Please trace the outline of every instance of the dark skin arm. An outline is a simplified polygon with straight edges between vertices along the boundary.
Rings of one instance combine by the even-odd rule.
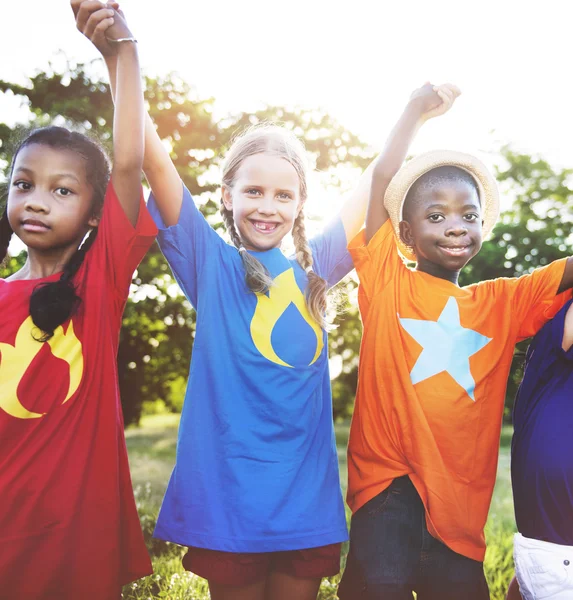
[[[114,162],[112,170],[112,181],[119,201],[127,217],[134,226],[137,222],[139,211],[141,180],[144,152],[144,104],[137,48],[135,42],[123,42],[119,43],[107,42],[117,57],[117,70],[115,83],[116,95],[113,129]],[[110,40],[133,37],[122,15],[109,7],[98,4],[101,29]],[[81,10],[81,0],[71,0],[71,6],[76,16]]]
[[[182,186],[180,177],[158,135],[151,119],[144,109],[142,109],[145,137],[143,164],[143,170],[156,199],[160,214],[166,225],[173,225],[178,222],[182,201]],[[73,0],[72,5],[76,19],[77,28],[93,43],[100,52],[105,60],[109,73],[112,96],[116,104],[121,91],[120,80],[120,75],[121,64],[117,46],[107,40],[109,24],[98,0]],[[112,8],[119,17],[123,19],[123,15],[117,3],[109,2],[105,8]]]
[[[388,218],[388,214],[384,206],[383,201],[386,189],[404,161],[411,143],[422,124],[430,118],[441,115],[448,111],[461,92],[457,87],[450,84],[435,86],[426,84],[420,88],[414,91],[403,113],[389,136],[383,151],[375,162],[369,202],[366,219],[366,239],[368,243]]]
[[[573,288],[573,257],[569,257],[566,262],[564,273],[557,293],[561,293],[572,288]]]
[[[145,151],[143,163],[143,170],[155,197],[159,211],[164,222],[168,226],[174,225],[178,222],[182,203],[182,184],[181,179],[148,114],[144,114],[145,136]],[[104,57],[109,74],[112,96],[116,102],[120,91],[119,84],[120,58],[114,45],[109,43],[106,38],[108,25],[101,10],[101,3],[97,0],[73,0],[72,5],[76,4],[78,9],[74,10],[77,28],[94,44]],[[122,16],[118,3],[109,2],[107,6],[116,10]]]
[[[506,598],[506,600],[523,600],[519,590],[517,579],[514,577],[510,583],[510,584]]]

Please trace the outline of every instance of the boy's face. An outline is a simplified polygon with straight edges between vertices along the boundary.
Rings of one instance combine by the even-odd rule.
[[[482,243],[482,212],[476,188],[467,182],[453,180],[419,190],[404,209],[404,220],[399,224],[402,241],[407,245],[414,248],[419,270],[450,280],[455,272],[457,283],[457,274],[480,250]]]

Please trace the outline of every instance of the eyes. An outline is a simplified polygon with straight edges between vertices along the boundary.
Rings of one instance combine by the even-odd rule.
[[[293,200],[294,196],[291,192],[285,191],[279,191],[276,196],[277,199],[282,202],[288,202]],[[246,195],[257,198],[264,195],[261,189],[257,188],[247,188],[243,191]]]
[[[24,181],[15,181],[12,186],[22,191],[29,191],[32,187],[33,186],[29,183]]]
[[[444,221],[445,217],[442,213],[433,213],[429,215],[428,214],[427,219],[432,223],[440,223]],[[479,214],[475,213],[465,213],[462,218],[469,223],[479,222],[480,218]]]
[[[33,184],[27,181],[23,180],[15,180],[12,186],[22,192],[27,192],[33,190]],[[61,197],[66,198],[74,194],[74,191],[66,187],[61,186],[54,189],[54,191],[57,195]]]

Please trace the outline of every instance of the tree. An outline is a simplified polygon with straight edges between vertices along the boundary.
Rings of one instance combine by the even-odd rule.
[[[260,121],[280,121],[303,138],[319,169],[330,172],[331,182],[338,182],[334,168],[342,164],[363,169],[374,156],[358,138],[321,111],[267,107],[253,114],[239,113],[217,123],[213,117],[213,99],[200,98],[194,89],[174,74],[159,78],[146,78],[145,93],[160,136],[171,149],[171,156],[184,182],[198,201],[202,212],[217,229],[223,225],[218,217],[217,180],[213,173],[235,132]],[[195,315],[189,304],[178,291],[168,265],[155,245],[142,262],[135,277],[131,296],[125,310],[118,359],[121,393],[126,423],[138,422],[143,401],[162,399],[171,407],[180,405],[181,399],[173,394],[174,385],[180,394],[181,382],[186,379],[195,328]],[[21,86],[0,80],[0,92],[19,95],[32,111],[34,126],[54,121],[96,135],[109,145],[113,115],[113,108],[106,84],[88,74],[89,65],[70,65],[62,72],[37,72],[30,80],[30,86]],[[21,129],[0,124],[0,160],[10,163],[10,139],[21,133]],[[354,308],[344,315],[340,332],[358,341],[360,333],[357,312]],[[349,383],[337,387],[340,397],[336,403],[345,413],[353,401],[354,389]],[[10,260],[4,274],[15,269],[24,257]],[[342,350],[336,337],[331,348],[338,355]],[[358,348],[356,343],[351,353],[354,358]]]
[[[215,228],[220,228],[217,167],[234,134],[247,126],[263,121],[279,121],[303,138],[319,169],[333,187],[341,184],[338,167],[345,166],[361,170],[373,159],[373,153],[358,138],[322,111],[270,106],[253,113],[238,113],[217,122],[213,117],[214,99],[200,97],[194,89],[174,74],[156,78],[146,78],[145,91],[159,135],[171,149],[171,155],[181,177],[194,196],[204,214]],[[118,363],[126,424],[138,421],[143,403],[159,399],[175,410],[181,406],[182,383],[186,380],[195,329],[195,314],[176,286],[168,266],[155,245],[138,268],[124,315]],[[555,170],[543,159],[518,153],[507,146],[500,149],[501,165],[495,173],[504,193],[515,199],[512,208],[503,214],[491,237],[460,276],[461,286],[487,278],[518,276],[572,252],[570,229],[573,218],[571,169]],[[35,73],[27,87],[0,80],[0,93],[14,93],[32,110],[32,125],[43,125],[55,121],[98,136],[109,146],[113,109],[107,85],[90,73],[90,65],[77,64],[62,70]],[[354,302],[337,316],[337,327],[330,335],[330,356],[342,364],[341,374],[333,381],[334,416],[345,418],[351,414],[356,386],[361,327],[356,306]],[[11,127],[0,122],[0,160],[8,164],[11,156],[10,141],[22,133],[22,126]],[[511,407],[520,372],[523,343],[518,350],[509,383],[507,409]],[[24,255],[10,259],[0,276],[16,270],[24,259]],[[343,295],[355,296],[356,282],[351,278],[342,284]]]

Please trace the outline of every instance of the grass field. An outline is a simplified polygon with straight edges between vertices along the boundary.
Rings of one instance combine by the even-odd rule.
[[[154,575],[124,587],[123,598],[131,600],[205,600],[209,598],[208,588],[205,581],[183,570],[180,561],[183,551],[182,547],[152,539],[152,534],[161,500],[174,463],[179,415],[163,415],[143,418],[141,427],[126,430],[132,475],[141,522],[154,564]],[[492,600],[503,600],[513,571],[512,556],[512,538],[514,530],[514,522],[509,469],[509,449],[511,437],[511,429],[504,429],[501,440],[497,481],[486,531],[488,546],[485,564]],[[339,460],[343,487],[346,488],[346,447],[348,436],[348,425],[343,424],[336,427]],[[335,600],[338,577],[323,581],[319,598],[323,600]]]

